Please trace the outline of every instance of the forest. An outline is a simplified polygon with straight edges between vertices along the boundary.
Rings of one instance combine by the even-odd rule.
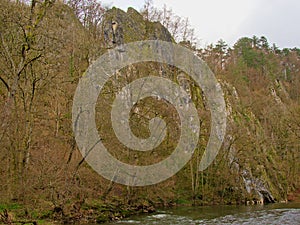
[[[126,13],[120,9],[104,7],[98,0],[30,0],[0,0],[0,160],[0,223],[8,224],[41,223],[56,221],[68,223],[81,222],[102,222],[118,220],[136,213],[150,213],[161,207],[172,207],[178,205],[197,205],[265,203],[299,201],[300,183],[300,47],[280,49],[263,36],[242,37],[231,47],[222,39],[205,47],[198,47],[195,33],[187,18],[178,17],[167,7],[160,9],[154,7],[151,1],[146,1],[141,12],[129,7]],[[145,153],[132,151],[120,143],[113,130],[110,119],[111,106],[116,94],[125,85],[138,78],[150,75],[167,77],[186,89],[197,108],[201,126],[199,141],[192,158],[176,175],[158,184],[142,187],[125,186],[105,179],[97,173],[86,163],[77,146],[72,128],[72,108],[74,94],[79,81],[89,67],[97,58],[118,45],[136,41],[156,39],[175,43],[192,51],[208,65],[222,86],[226,102],[227,128],[225,139],[217,157],[207,169],[199,172],[198,167],[209,137],[211,115],[200,87],[189,76],[173,66],[153,62],[136,64],[124,68],[111,77],[98,97],[96,108],[96,124],[104,144],[113,156],[126,163],[140,165],[150,165],[167,157],[175,149],[180,132],[180,121],[175,109],[159,99],[148,98],[138,103],[131,112],[130,124],[133,133],[140,137],[149,137],[149,121],[157,115],[165,120],[168,126],[167,137],[156,150]],[[119,26],[114,31],[112,21],[116,21]]]

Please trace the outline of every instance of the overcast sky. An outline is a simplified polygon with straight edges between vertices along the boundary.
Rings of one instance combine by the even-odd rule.
[[[160,8],[165,4],[172,9],[175,14],[184,17],[188,17],[192,26],[195,30],[199,40],[201,47],[211,43],[215,43],[221,38],[231,45],[235,43],[240,37],[265,36],[271,44],[274,43],[281,48],[290,47],[300,47],[300,0],[154,0],[154,5]],[[142,8],[145,0],[101,0],[102,3],[118,7],[124,10],[131,6],[138,10]]]

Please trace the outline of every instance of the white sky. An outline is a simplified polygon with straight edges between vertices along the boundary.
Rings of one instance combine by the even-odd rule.
[[[195,30],[201,46],[207,45],[211,43],[215,43],[221,38],[232,46],[239,38],[244,36],[251,37],[254,35],[259,36],[266,36],[270,44],[274,43],[281,48],[290,47],[300,47],[300,0],[154,0],[154,5],[160,8],[165,4],[172,9],[175,14],[184,17],[188,17],[192,26]],[[100,0],[102,3],[118,7],[124,10],[131,6],[138,10],[144,5],[144,0]]]

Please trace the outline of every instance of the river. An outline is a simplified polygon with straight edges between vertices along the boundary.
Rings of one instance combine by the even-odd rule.
[[[155,213],[136,216],[131,217],[118,222],[115,224],[121,225],[132,224],[155,225],[182,225],[205,224],[275,224],[281,225],[285,224],[300,225],[300,203],[295,203],[281,204],[277,204],[245,206],[212,206],[190,207],[181,207],[164,210],[159,210]]]

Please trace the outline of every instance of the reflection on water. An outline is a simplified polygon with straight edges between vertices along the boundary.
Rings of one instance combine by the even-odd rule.
[[[220,206],[198,207],[182,207],[174,209],[159,211],[155,214],[147,215],[135,216],[119,222],[116,224],[142,224],[149,225],[156,224],[177,225],[208,224],[276,224],[280,225],[285,224],[300,224],[300,203],[288,204],[273,204],[262,206]]]

